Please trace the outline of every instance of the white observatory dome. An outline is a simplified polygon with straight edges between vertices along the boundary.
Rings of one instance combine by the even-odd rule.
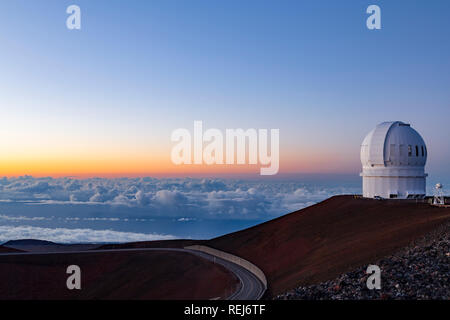
[[[363,178],[363,196],[373,198],[374,197],[391,198],[423,198],[425,195],[425,179],[427,175],[423,172],[427,158],[427,149],[424,141],[418,132],[408,124],[398,121],[393,122],[384,122],[380,124],[366,136],[361,146],[361,159],[363,171],[361,175]]]

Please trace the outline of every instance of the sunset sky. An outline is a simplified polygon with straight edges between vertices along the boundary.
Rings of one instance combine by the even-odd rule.
[[[171,132],[179,127],[193,130],[194,120],[202,120],[205,128],[253,128],[280,129],[280,173],[358,173],[360,169],[359,150],[363,138],[374,126],[383,121],[399,120],[410,123],[423,137],[429,149],[428,173],[450,175],[450,40],[450,1],[212,1],[200,0],[184,1],[54,0],[44,1],[6,0],[0,3],[0,176],[115,176],[228,175],[259,174],[259,166],[175,166],[170,161]],[[81,7],[83,27],[79,31],[66,29],[66,7],[75,3]],[[366,8],[371,4],[379,4],[382,14],[382,30],[366,29]]]

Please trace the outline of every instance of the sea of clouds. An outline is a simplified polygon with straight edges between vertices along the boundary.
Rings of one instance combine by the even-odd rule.
[[[0,206],[0,223],[15,222],[14,228],[10,227],[0,228],[0,241],[16,238],[35,237],[33,235],[45,235],[54,240],[63,239],[67,242],[79,241],[84,242],[94,241],[101,242],[150,240],[172,238],[172,235],[129,233],[120,233],[110,230],[94,233],[90,229],[77,230],[61,228],[49,230],[25,225],[27,222],[51,219],[105,220],[112,221],[149,220],[161,217],[171,217],[180,223],[205,219],[251,219],[267,220],[309,206],[333,195],[359,193],[361,187],[338,183],[286,181],[219,179],[171,178],[158,179],[149,177],[141,178],[118,178],[114,179],[100,178],[81,179],[65,178],[36,178],[28,176],[9,178],[0,178],[0,204],[19,204],[26,209],[23,214],[12,213]],[[92,211],[86,208],[97,208]],[[23,223],[18,227],[17,222]]]
[[[242,219],[249,218],[268,218],[303,208],[336,194],[351,193],[358,193],[358,188],[319,183],[315,184],[298,182],[280,181],[267,181],[269,182],[221,179],[168,178],[164,179],[148,178],[119,178],[115,179],[97,178],[85,179],[59,178],[35,178],[28,176],[10,178],[0,178],[0,201],[7,202],[19,202],[37,204],[66,204],[75,205],[79,204],[121,206],[132,208],[146,208],[145,212],[150,216],[158,216],[221,217],[225,217]]]
[[[109,230],[95,230],[87,228],[76,228],[72,229],[64,228],[46,228],[30,226],[0,226],[0,242],[6,242],[10,240],[23,239],[35,239],[46,240],[61,243],[106,243],[111,242],[115,243],[120,242],[147,241],[176,239],[172,235],[150,234],[131,232],[124,232]]]

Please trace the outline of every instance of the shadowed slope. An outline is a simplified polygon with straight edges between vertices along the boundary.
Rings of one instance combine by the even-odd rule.
[[[7,242],[3,244],[3,246],[21,251],[30,252],[55,252],[78,251],[89,250],[97,248],[100,245],[94,244],[63,244],[55,243],[50,241],[34,239],[22,239],[20,240],[12,240]]]

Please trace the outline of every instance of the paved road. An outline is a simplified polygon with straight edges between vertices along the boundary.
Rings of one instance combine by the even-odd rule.
[[[236,291],[226,299],[229,300],[257,300],[261,298],[265,291],[263,283],[252,273],[239,265],[208,254],[203,252],[192,250],[176,248],[131,248],[129,249],[103,249],[99,250],[79,251],[46,252],[28,252],[6,253],[0,253],[0,256],[25,255],[39,255],[62,254],[79,254],[100,253],[123,252],[162,251],[173,251],[189,253],[200,257],[221,265],[223,266],[231,272],[239,279],[240,283]]]
[[[190,250],[185,250],[209,260],[213,260],[216,263],[220,264],[233,273],[239,279],[240,283],[239,287],[232,295],[227,298],[229,300],[257,300],[261,298],[265,291],[263,283],[252,273],[246,269],[236,264],[229,261],[218,258],[203,252]]]

